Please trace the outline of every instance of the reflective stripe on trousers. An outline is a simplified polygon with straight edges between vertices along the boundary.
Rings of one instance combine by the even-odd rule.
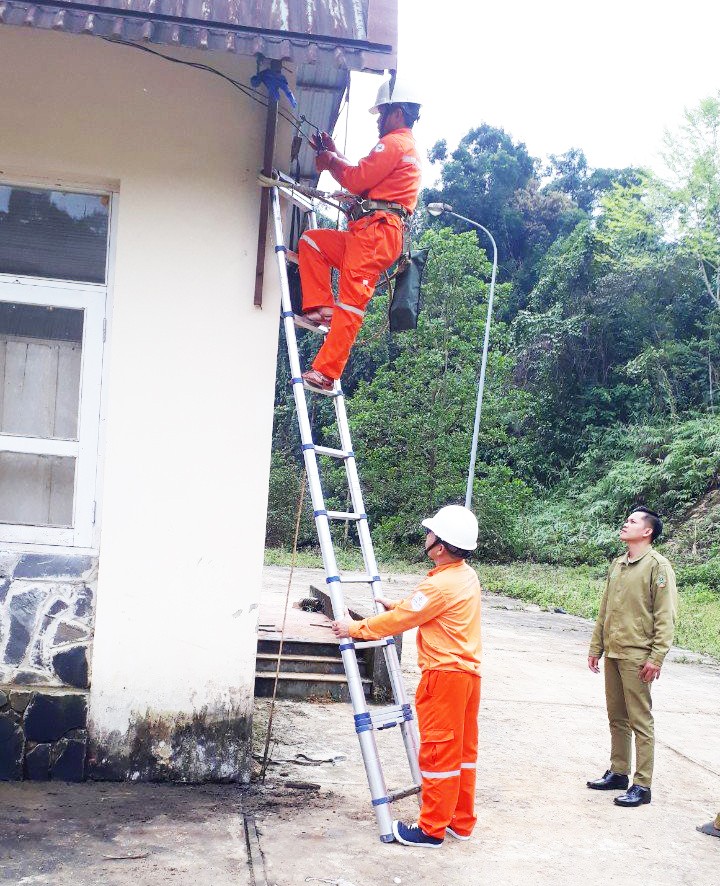
[[[442,838],[448,824],[462,834],[471,834],[475,824],[474,802],[478,740],[478,715],[480,699],[480,677],[468,672],[430,670],[423,673],[416,695],[416,704],[421,743],[419,760],[422,777],[422,805],[419,821],[420,827],[431,836]]]

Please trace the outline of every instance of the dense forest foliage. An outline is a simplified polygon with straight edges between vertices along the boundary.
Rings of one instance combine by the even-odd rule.
[[[485,124],[470,130],[453,152],[441,141],[431,151],[439,183],[424,192],[415,221],[414,243],[431,247],[418,329],[392,337],[387,330],[388,292],[376,293],[343,380],[371,525],[380,554],[414,555],[419,541],[418,520],[440,506],[464,497],[491,267],[489,242],[452,216],[429,218],[422,206],[439,199],[493,231],[499,250],[499,269],[475,481],[474,506],[480,522],[480,559],[489,562],[524,560],[567,565],[604,563],[618,549],[617,530],[629,507],[641,502],[659,511],[666,523],[665,551],[685,562],[708,593],[720,592],[720,152],[720,94],[701,103],[666,140],[664,178],[642,169],[592,169],[577,148],[541,163],[503,131]],[[268,545],[291,546],[302,471],[286,363],[281,344],[268,527]],[[315,422],[325,440],[332,440],[332,402],[315,397]],[[336,505],[345,510],[345,484],[335,468],[325,478]],[[301,546],[316,539],[307,514],[299,531]],[[306,358],[317,348],[317,337],[300,334]]]

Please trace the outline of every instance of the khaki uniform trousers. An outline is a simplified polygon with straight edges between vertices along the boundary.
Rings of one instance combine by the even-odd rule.
[[[654,722],[652,714],[651,685],[640,680],[639,675],[642,664],[628,659],[611,658],[606,656],[604,666],[606,701],[611,737],[611,751],[610,770],[615,773],[631,775],[631,742],[633,732],[635,736],[636,768],[632,783],[645,787],[651,787],[654,759]]]

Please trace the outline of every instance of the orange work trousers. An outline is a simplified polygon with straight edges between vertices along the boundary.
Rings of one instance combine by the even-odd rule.
[[[397,215],[385,212],[378,212],[350,223],[346,231],[315,229],[305,232],[300,239],[298,249],[304,311],[325,307],[335,308],[329,332],[312,365],[314,369],[333,379],[339,379],[345,366],[380,274],[392,265],[402,252],[403,222]],[[340,273],[337,304],[333,298],[331,283],[331,267],[339,268]]]
[[[476,823],[474,807],[478,742],[478,719],[481,679],[478,675],[459,671],[427,670],[422,675],[415,698],[420,736],[419,763],[422,775],[422,803],[418,824],[427,835],[442,839],[449,824],[459,835],[470,835]]]

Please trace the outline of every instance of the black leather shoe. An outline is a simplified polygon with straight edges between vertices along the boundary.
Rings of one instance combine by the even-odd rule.
[[[626,793],[620,795],[614,799],[614,803],[619,806],[628,807],[636,807],[645,804],[651,803],[651,789],[633,784]]]
[[[627,775],[615,773],[608,769],[603,776],[596,780],[587,782],[587,787],[596,790],[627,790],[629,785],[629,779]]]

